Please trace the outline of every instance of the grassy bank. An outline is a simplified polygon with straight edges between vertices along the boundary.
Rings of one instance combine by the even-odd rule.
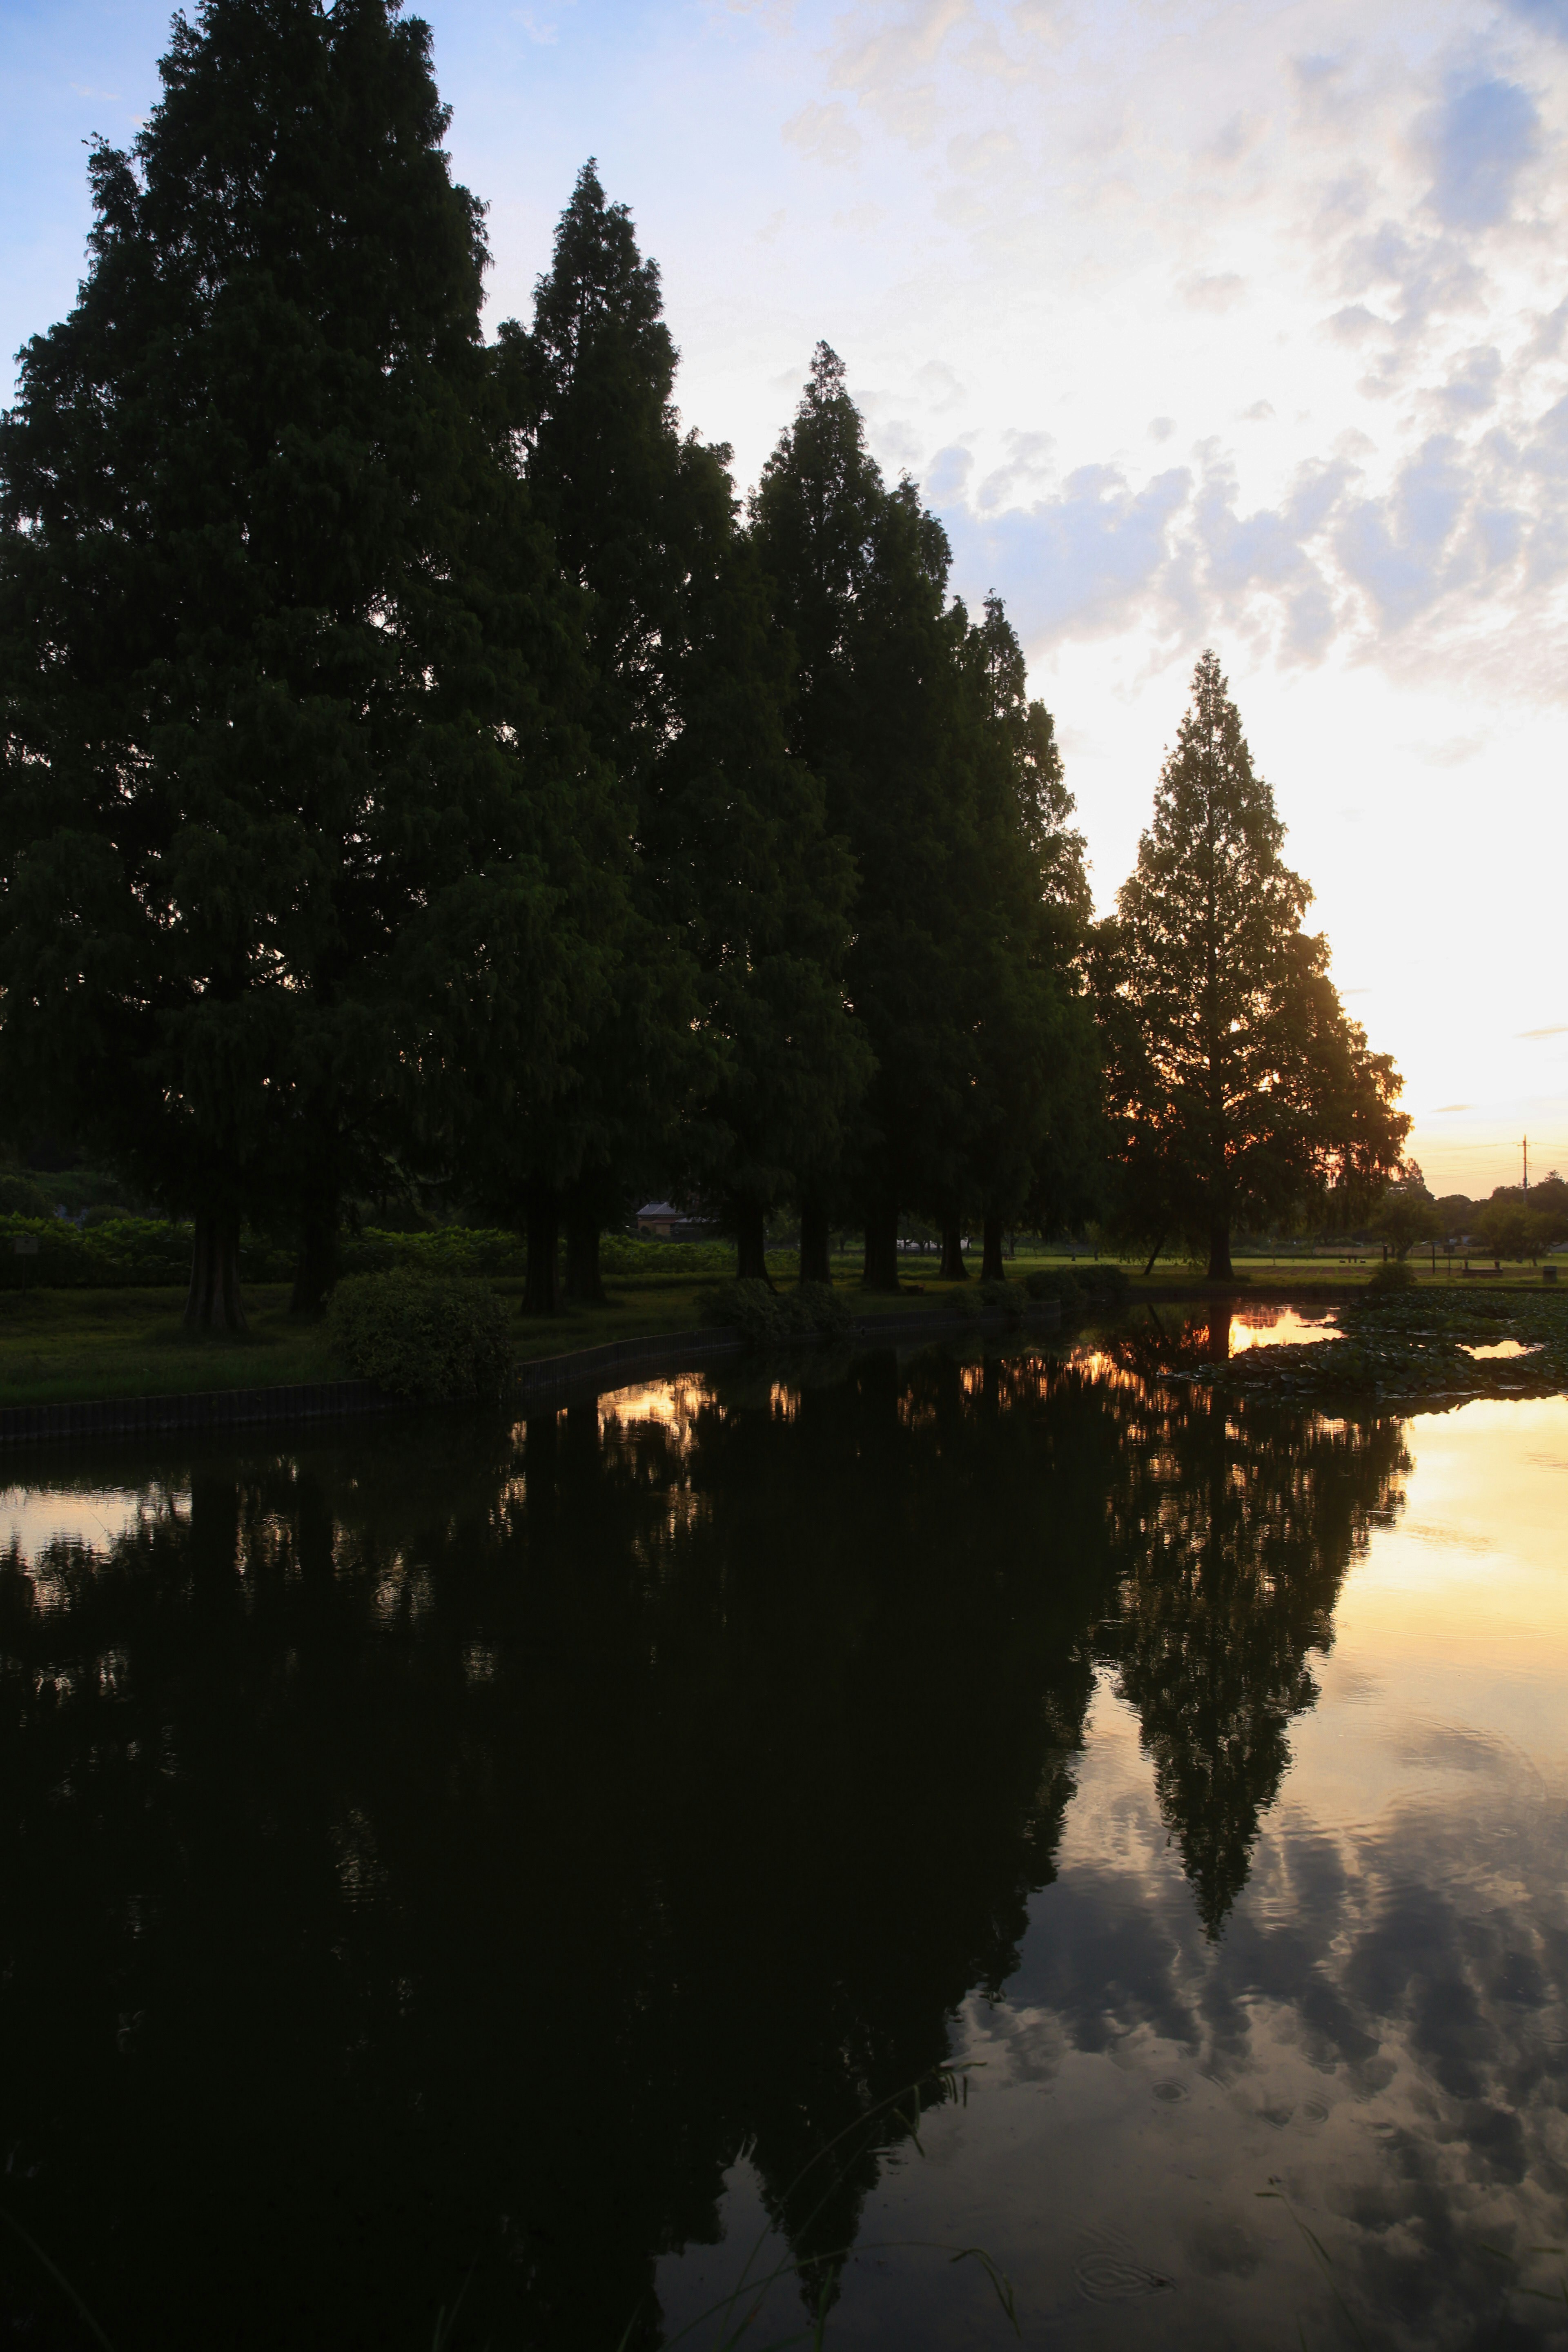
[[[37,1289],[0,1295],[0,1405],[50,1402],[327,1381],[343,1376],[319,1326],[292,1324],[287,1317],[288,1285],[253,1284],[245,1293],[251,1328],[245,1339],[195,1338],[183,1328],[183,1288]],[[613,1277],[605,1307],[567,1309],[550,1318],[517,1318],[514,1333],[520,1360],[556,1354],[610,1341],[690,1328],[701,1322],[711,1274]],[[1249,1259],[1237,1265],[1261,1296],[1339,1291],[1365,1280],[1375,1260],[1352,1263],[1326,1256],[1312,1261]],[[896,1298],[860,1292],[858,1261],[847,1255],[836,1263],[836,1283],[869,1312],[920,1312],[939,1305],[952,1288],[916,1259],[905,1262],[906,1289]],[[1203,1290],[1196,1270],[1169,1260],[1147,1277],[1131,1272],[1131,1295]],[[1542,1293],[1541,1271],[1523,1265],[1487,1276],[1487,1287]],[[1019,1276],[1041,1265],[1070,1265],[1068,1255],[1021,1254],[1007,1264],[1008,1276]],[[1418,1269],[1418,1285],[1460,1293],[1468,1286],[1442,1266]],[[492,1286],[516,1310],[521,1310],[521,1281],[501,1276]],[[771,1261],[776,1280],[793,1280],[796,1261],[782,1252]]]
[[[254,1285],[245,1292],[250,1331],[245,1338],[199,1337],[185,1331],[182,1319],[185,1294],[177,1288],[38,1289],[0,1297],[0,1405],[70,1402],[329,1381],[344,1377],[344,1367],[332,1360],[321,1326],[295,1324],[287,1318],[288,1285]],[[713,1286],[711,1276],[616,1281],[605,1307],[568,1309],[548,1318],[521,1317],[521,1281],[502,1278],[492,1286],[517,1312],[515,1340],[520,1360],[557,1354],[609,1341],[692,1328],[703,1320],[703,1297]],[[915,1311],[931,1300],[907,1293],[897,1299],[866,1300],[876,1311]]]

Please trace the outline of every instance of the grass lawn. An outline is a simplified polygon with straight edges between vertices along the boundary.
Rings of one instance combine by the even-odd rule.
[[[251,1329],[246,1339],[196,1338],[184,1330],[184,1288],[47,1289],[0,1293],[0,1405],[174,1393],[217,1388],[273,1386],[341,1379],[345,1369],[331,1359],[321,1327],[293,1325],[287,1318],[288,1286],[252,1286],[246,1294]],[[702,1321],[702,1297],[715,1276],[611,1277],[609,1301],[600,1308],[570,1308],[548,1319],[517,1318],[519,1359],[554,1355],[611,1340],[692,1328]],[[1369,1274],[1375,1259],[1350,1263],[1325,1255],[1313,1260],[1238,1260],[1237,1269],[1265,1287],[1342,1287]],[[863,1298],[867,1313],[921,1312],[938,1305],[952,1286],[937,1280],[933,1262],[904,1261],[906,1289],[898,1298],[859,1294],[859,1261],[847,1255],[835,1262],[836,1283]],[[1131,1292],[1201,1286],[1197,1270],[1173,1261],[1162,1262],[1146,1282],[1132,1269]],[[1542,1289],[1541,1270],[1523,1265],[1484,1274],[1488,1284]],[[1020,1253],[1006,1270],[1018,1276],[1037,1266],[1070,1265],[1068,1256]],[[1435,1277],[1426,1263],[1417,1269],[1422,1285],[1462,1286],[1440,1258]],[[521,1282],[502,1279],[494,1287],[516,1307],[521,1300]],[[782,1253],[773,1263],[778,1279],[793,1278],[796,1261]]]
[[[246,1338],[197,1337],[184,1329],[184,1287],[32,1290],[0,1293],[0,1406],[324,1381],[345,1377],[345,1368],[331,1358],[322,1327],[293,1324],[287,1317],[288,1285],[249,1286],[245,1299],[251,1329]],[[613,1278],[608,1303],[598,1308],[569,1308],[550,1318],[517,1318],[516,1339],[520,1360],[555,1355],[608,1341],[692,1328],[702,1322],[702,1298],[715,1276]],[[879,1309],[919,1309],[922,1300],[913,1295],[867,1303]],[[521,1281],[500,1279],[492,1286],[515,1307],[521,1304]]]

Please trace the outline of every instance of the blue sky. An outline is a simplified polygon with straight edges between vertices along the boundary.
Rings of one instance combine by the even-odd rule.
[[[1004,593],[1062,732],[1103,904],[1128,870],[1198,647],[1215,643],[1317,899],[1349,1006],[1401,1063],[1428,1177],[1474,1192],[1511,1175],[1527,1129],[1533,1168],[1568,1164],[1568,979],[1562,950],[1568,558],[1568,266],[1563,162],[1568,115],[1568,0],[1489,5],[1145,5],[1143,0],[648,6],[448,0],[429,8],[457,172],[490,202],[492,316],[523,311],[576,168],[590,152],[662,266],[688,422],[733,445],[740,480],[753,480],[822,336],[841,351],[885,466],[913,472],[949,525],[963,593]],[[8,352],[69,307],[87,228],[82,140],[127,138],[153,99],[168,12],[138,0],[0,1],[0,321]]]

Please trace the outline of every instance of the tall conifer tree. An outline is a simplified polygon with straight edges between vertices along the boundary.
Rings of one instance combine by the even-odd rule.
[[[1284,833],[1269,786],[1258,777],[1215,655],[1205,650],[1194,675],[1193,700],[1162,773],[1152,825],[1141,840],[1136,870],[1119,894],[1117,917],[1097,937],[1098,991],[1107,1042],[1121,1190],[1117,1213],[1123,1229],[1153,1247],[1176,1235],[1206,1249],[1210,1279],[1231,1276],[1231,1233],[1237,1220],[1284,1217],[1315,1205],[1322,1214],[1369,1210],[1399,1160],[1409,1120],[1394,1108],[1401,1083],[1390,1056],[1371,1054],[1363,1028],[1346,1017],[1329,975],[1327,941],[1301,929],[1311,890],[1281,859]]]
[[[1092,1193],[1102,1136],[1099,1120],[1099,1055],[1083,964],[1091,904],[1081,835],[1070,824],[1073,810],[1050,712],[1028,697],[1024,655],[999,598],[988,597],[981,621],[966,628],[961,650],[981,853],[962,953],[971,1019],[971,1066],[957,1182],[963,1210],[977,1213],[984,1235],[983,1274],[1002,1276],[1004,1225],[1023,1220],[1051,1224],[1082,1208]],[[951,1262],[952,1224],[944,1219],[944,1257]]]
[[[640,255],[627,207],[608,203],[590,162],[558,228],[552,269],[537,289],[532,331],[501,330],[516,410],[530,443],[529,480],[566,573],[589,597],[596,746],[626,789],[635,854],[617,994],[572,1094],[537,1138],[536,1216],[564,1202],[574,1287],[592,1287],[593,1236],[627,1180],[684,1181],[722,1204],[739,1239],[742,1273],[762,1275],[764,1213],[804,1162],[837,1148],[838,1122],[864,1076],[864,1053],[846,1013],[838,974],[847,925],[850,866],[825,833],[821,787],[786,746],[782,717],[787,659],[738,525],[727,450],[681,433],[672,398],[678,355],[664,320],[657,265]]]
[[[176,17],[160,101],[129,154],[95,149],[90,268],[75,310],[24,354],[21,396],[0,441],[5,534],[0,601],[5,734],[0,950],[7,1074],[197,1223],[190,1318],[236,1325],[238,1222],[290,1203],[305,1231],[298,1302],[313,1307],[329,1283],[340,1192],[395,1131],[398,1092],[416,1068],[429,1086],[487,1036],[507,1038],[514,1083],[548,1090],[597,974],[568,913],[598,822],[584,751],[551,717],[550,671],[569,660],[569,635],[494,417],[478,314],[485,252],[479,205],[450,179],[426,26],[384,0],[203,0],[194,22]]]
[[[759,553],[799,659],[791,742],[827,783],[829,825],[847,838],[858,867],[855,938],[847,970],[851,1002],[870,1039],[878,1069],[857,1135],[803,1218],[803,1242],[825,1248],[827,1211],[855,1204],[867,1223],[867,1283],[896,1287],[900,1210],[926,1209],[943,1219],[952,1271],[961,1215],[974,1207],[989,1221],[988,1271],[1000,1271],[1002,1217],[1023,1211],[1051,1153],[1062,1160],[1082,1101],[1092,1097],[1095,1059],[1072,975],[1086,906],[1081,860],[1047,715],[1026,698],[1021,653],[994,599],[978,627],[945,598],[950,555],[945,536],[908,481],[889,491],[870,455],[837,355],[820,345],[796,416],[765,468],[752,510]]]

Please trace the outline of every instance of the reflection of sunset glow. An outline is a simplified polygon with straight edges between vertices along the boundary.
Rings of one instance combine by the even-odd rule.
[[[0,1546],[16,1549],[25,1565],[33,1563],[52,1544],[103,1549],[134,1528],[149,1496],[136,1489],[58,1490],[14,1487],[0,1495]]]
[[[1252,1306],[1232,1313],[1229,1326],[1228,1347],[1231,1357],[1258,1348],[1317,1343],[1339,1335],[1337,1323],[1332,1314],[1319,1315],[1304,1314],[1293,1307]]]
[[[1368,1556],[1346,1587],[1338,1613],[1339,1650],[1356,1653],[1383,1685],[1401,1687],[1422,1715],[1526,1748],[1538,1768],[1568,1770],[1568,1722],[1562,1703],[1568,1662],[1568,1397],[1537,1400],[1478,1399],[1450,1414],[1421,1414],[1407,1425],[1416,1467],[1404,1516],[1376,1535]]]
[[[699,1412],[715,1403],[711,1388],[705,1376],[695,1374],[632,1385],[602,1394],[597,1401],[601,1433],[612,1427],[628,1428],[653,1423],[668,1431],[683,1451],[689,1445],[692,1423]]]

